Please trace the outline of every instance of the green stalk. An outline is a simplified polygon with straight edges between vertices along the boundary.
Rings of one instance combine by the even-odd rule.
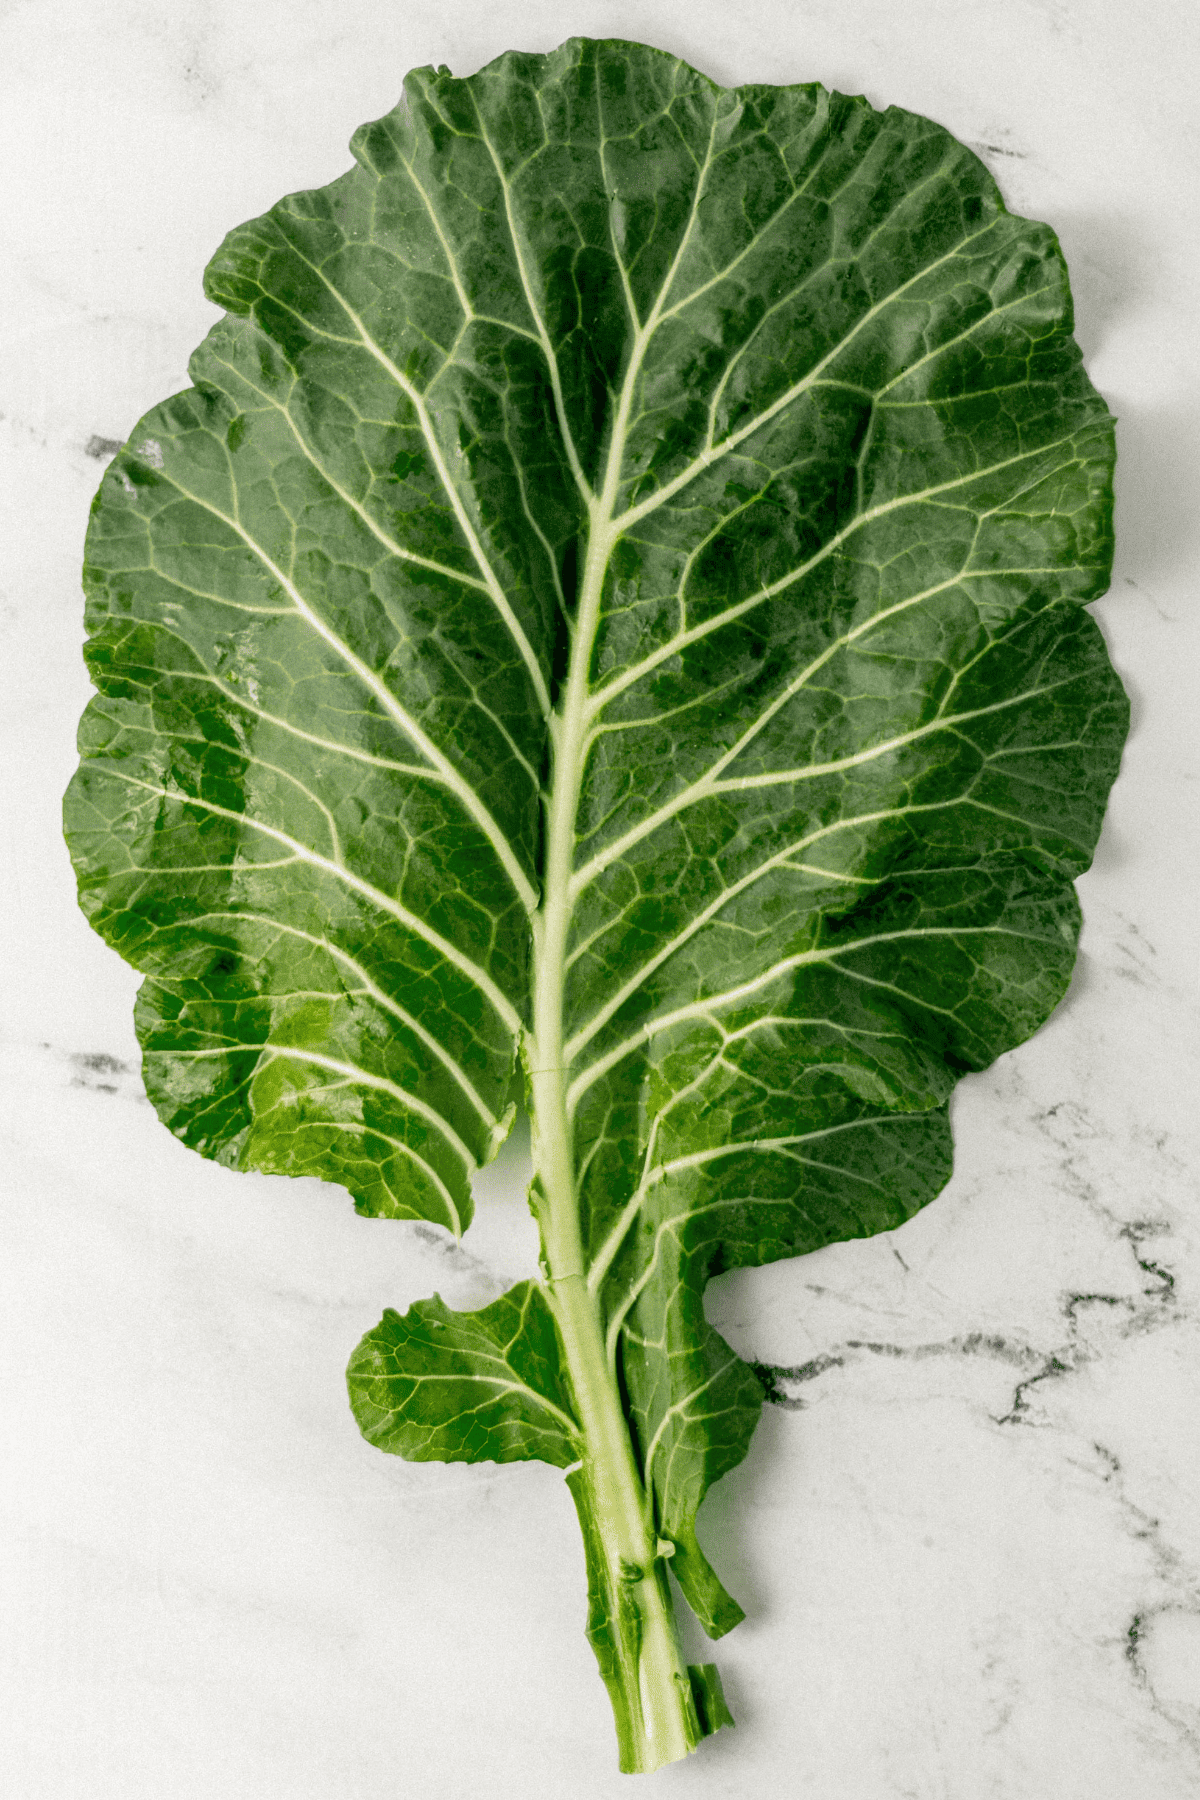
[[[575,826],[587,744],[587,672],[612,534],[594,512],[567,677],[553,721],[554,769],[547,823],[547,854],[542,904],[534,920],[535,959],[534,1030],[527,1048],[532,1104],[535,1197],[549,1288],[584,1441],[582,1462],[568,1477],[583,1529],[589,1574],[589,1634],[614,1706],[622,1771],[645,1772],[685,1757],[717,1723],[727,1720],[713,1670],[691,1672],[683,1661],[664,1562],[659,1552],[653,1511],[637,1465],[615,1373],[607,1357],[599,1297],[588,1290],[577,1200],[563,1051],[563,1002]]]

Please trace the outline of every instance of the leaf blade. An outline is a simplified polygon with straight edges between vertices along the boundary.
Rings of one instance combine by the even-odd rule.
[[[69,813],[84,897],[98,928],[147,974],[138,1014],[155,1104],[187,1142],[228,1162],[346,1181],[363,1211],[465,1226],[470,1172],[504,1137],[518,1046],[535,1096],[547,1286],[495,1304],[543,1309],[537,1381],[518,1381],[484,1315],[388,1314],[370,1368],[399,1401],[362,1412],[379,1440],[413,1455],[539,1455],[541,1420],[551,1461],[583,1457],[571,1480],[588,1544],[591,1632],[616,1704],[625,1767],[652,1767],[729,1718],[709,1664],[686,1679],[664,1621],[663,1545],[703,1626],[715,1636],[741,1615],[701,1552],[695,1519],[707,1488],[744,1455],[763,1398],[756,1378],[704,1320],[703,1287],[715,1274],[902,1225],[948,1178],[951,1088],[1036,1029],[1066,989],[1079,925],[1072,881],[1088,864],[1127,721],[1127,703],[1083,604],[1103,591],[1112,554],[1112,422],[1074,346],[1067,274],[1052,231],[1009,214],[983,164],[932,122],[814,87],[721,89],[677,60],[637,45],[575,39],[548,57],[507,55],[468,80],[418,70],[399,109],[356,134],[354,172],[233,231],[208,270],[207,292],[230,311],[192,361],[195,389],[149,414],[105,480],[89,544],[94,702]],[[641,1713],[639,1659],[649,1629],[676,1712],[660,1740]],[[620,1403],[638,1468],[629,1473],[598,1421]],[[435,1386],[434,1328],[458,1333],[454,1381]],[[568,1388],[591,1422],[576,1440]],[[571,1310],[580,1342],[553,1332]]]

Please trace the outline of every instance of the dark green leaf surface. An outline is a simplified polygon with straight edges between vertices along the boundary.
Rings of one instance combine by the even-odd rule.
[[[1081,368],[1063,259],[1051,229],[1010,215],[978,159],[931,121],[812,87],[722,89],[667,55],[632,44],[575,40],[549,56],[506,55],[469,80],[417,70],[398,109],[356,134],[353,172],[232,232],[208,268],[207,293],[228,311],[192,360],[193,387],[147,415],[103,481],[87,546],[90,706],[67,821],[84,904],[97,928],[147,976],[137,1011],[152,1099],[183,1140],[227,1163],[344,1182],[362,1211],[466,1225],[472,1172],[505,1136],[515,1058],[523,1050],[541,1153],[567,1135],[583,1260],[550,1275],[587,1283],[670,1566],[714,1636],[741,1617],[699,1551],[694,1516],[709,1484],[743,1457],[763,1396],[755,1378],[704,1320],[702,1290],[711,1275],[898,1226],[937,1194],[951,1168],[946,1106],[954,1083],[1033,1033],[1066,990],[1079,926],[1072,881],[1089,864],[1127,723],[1126,701],[1084,603],[1105,590],[1111,558],[1112,419]],[[483,1314],[453,1315],[433,1301],[369,1335],[351,1371],[358,1414],[372,1440],[408,1456],[544,1457],[565,1467],[581,1378],[538,1290],[524,1285]],[[549,1256],[553,1238],[549,1177],[534,1191]],[[538,1116],[547,1068],[563,1087],[556,1117]],[[489,1388],[492,1357],[512,1370],[512,1390]]]

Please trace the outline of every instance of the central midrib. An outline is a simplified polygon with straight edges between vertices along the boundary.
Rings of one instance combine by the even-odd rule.
[[[659,1565],[654,1522],[607,1348],[599,1296],[587,1287],[570,1121],[567,1114],[563,1016],[567,941],[573,905],[571,884],[576,822],[588,743],[588,677],[608,562],[616,535],[613,516],[632,392],[646,337],[638,334],[610,443],[603,493],[589,504],[589,533],[566,681],[550,720],[553,760],[542,905],[534,916],[534,1028],[526,1047],[532,1102],[536,1210],[541,1231],[548,1291],[579,1426],[586,1533],[596,1546],[604,1609],[620,1653],[623,1706],[629,1707],[630,1767],[652,1768],[694,1749],[700,1734],[666,1584]]]
[[[567,942],[574,900],[572,881],[578,809],[589,739],[589,668],[599,622],[605,575],[620,525],[614,519],[633,397],[644,354],[657,324],[658,306],[634,335],[607,453],[602,490],[588,502],[588,541],[573,630],[566,681],[549,719],[552,759],[542,906],[532,916],[534,955],[534,1008],[532,1054],[533,1120],[538,1171],[546,1182],[546,1251],[552,1281],[585,1276],[579,1220],[574,1189],[574,1161],[566,1092],[563,1021]]]
[[[547,1184],[547,1253],[552,1281],[584,1275],[566,1094],[568,1072],[564,1064],[564,1010],[567,943],[573,908],[572,880],[576,824],[587,744],[586,706],[590,655],[597,629],[604,577],[611,548],[611,530],[598,505],[594,507],[568,670],[560,706],[551,717],[553,771],[548,810],[543,902],[534,918],[534,1010],[531,1067],[539,1170]]]
[[[606,570],[619,529],[614,518],[634,387],[653,324],[649,320],[635,336],[608,447],[602,491],[588,505],[588,538],[565,683],[550,719],[553,766],[548,804],[543,900],[533,919],[534,966],[533,1029],[527,1048],[536,1171],[541,1192],[537,1204],[550,1295],[591,1456],[601,1466],[615,1516],[608,1521],[624,1555],[637,1562],[645,1555],[645,1503],[615,1382],[608,1366],[598,1297],[588,1291],[576,1186],[572,1131],[566,1103],[568,1076],[564,1055],[564,1010],[567,943],[574,901],[572,883],[577,817],[589,740],[588,697],[591,656],[598,629]]]

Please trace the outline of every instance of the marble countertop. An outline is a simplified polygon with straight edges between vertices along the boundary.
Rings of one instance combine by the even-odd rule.
[[[637,36],[677,52],[724,82],[812,80],[932,115],[988,159],[1012,208],[1054,224],[1068,254],[1088,368],[1119,417],[1119,550],[1112,592],[1095,608],[1134,703],[1134,728],[1094,869],[1083,881],[1084,946],[1070,996],[1037,1038],[958,1090],[956,1175],[941,1199],[899,1232],[714,1283],[708,1312],[742,1356],[773,1368],[774,1394],[747,1463],[713,1490],[701,1533],[750,1615],[719,1652],[738,1727],[646,1783],[653,1794],[863,1800],[1186,1800],[1200,1785],[1200,1270],[1196,672],[1200,665],[1200,127],[1193,97],[1200,33],[1191,0],[859,0],[450,3],[435,21],[378,0],[10,3],[0,10],[6,220],[0,402],[6,520],[0,603],[9,704],[4,727],[3,1366],[6,1371],[0,1785],[17,1800],[454,1800],[473,1793],[601,1800],[630,1790],[616,1770],[608,1705],[583,1633],[584,1579],[573,1510],[553,1469],[408,1465],[368,1448],[345,1407],[346,1354],[380,1311],[439,1290],[452,1306],[479,1306],[535,1266],[519,1142],[488,1171],[478,1220],[461,1248],[433,1228],[359,1221],[339,1189],[229,1173],[194,1157],[158,1124],[142,1092],[130,1011],[137,981],[78,915],[57,812],[85,699],[78,565],[88,505],[105,461],[148,405],[185,384],[185,358],[215,317],[199,290],[202,267],[228,226],[345,169],[350,130],[392,106],[409,66],[443,62],[466,74],[505,48],[548,49],[568,34]]]

